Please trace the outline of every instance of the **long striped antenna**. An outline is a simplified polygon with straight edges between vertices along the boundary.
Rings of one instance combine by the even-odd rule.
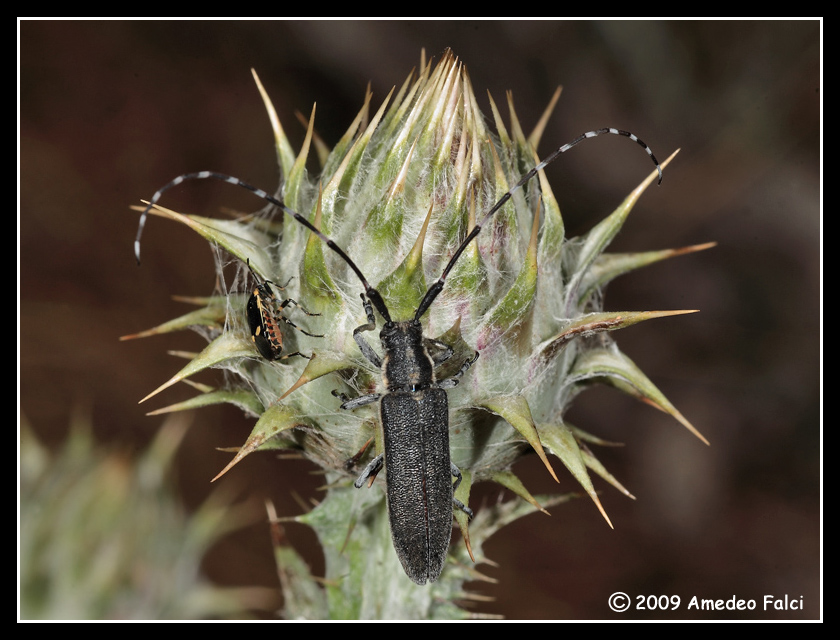
[[[443,288],[446,278],[467,246],[479,233],[489,220],[513,195],[518,190],[536,175],[541,170],[551,163],[558,157],[584,140],[606,134],[622,135],[629,138],[643,147],[656,166],[659,176],[658,185],[662,180],[662,170],[660,165],[649,146],[635,135],[629,132],[613,128],[604,128],[584,133],[573,140],[557,149],[524,175],[510,190],[505,193],[470,232],[455,252],[437,281],[428,289],[415,314],[415,319],[419,320],[429,307]]]
[[[380,294],[370,285],[358,267],[334,241],[325,235],[300,214],[289,208],[280,200],[261,189],[247,183],[235,177],[211,171],[202,171],[182,175],[177,177],[157,191],[141,215],[134,245],[135,255],[138,265],[140,265],[140,243],[142,234],[149,211],[154,207],[166,191],[189,180],[213,179],[225,182],[249,190],[262,199],[277,207],[306,227],[342,258],[354,272],[360,280],[367,295],[386,320],[390,320],[388,313]]]
[[[365,290],[365,294],[386,322],[391,322],[388,310],[380,293],[371,286],[359,268],[335,242],[315,227],[302,215],[286,206],[282,201],[267,192],[229,175],[208,171],[180,175],[157,191],[141,215],[134,245],[136,261],[140,265],[140,241],[149,211],[154,207],[166,191],[189,180],[212,179],[222,181],[248,190],[286,213],[312,232],[345,261],[359,279]],[[584,133],[554,151],[528,172],[487,211],[469,233],[453,255],[440,276],[427,291],[415,313],[415,320],[419,320],[429,308],[444,287],[446,278],[468,245],[480,232],[494,214],[511,199],[514,193],[522,187],[540,171],[564,153],[584,140],[606,134],[625,136],[642,146],[655,165],[659,173],[659,184],[662,179],[662,169],[651,149],[635,135],[629,132],[613,128],[603,128]]]

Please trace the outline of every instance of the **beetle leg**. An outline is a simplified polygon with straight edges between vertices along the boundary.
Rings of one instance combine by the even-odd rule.
[[[346,410],[350,410],[369,404],[376,402],[381,398],[381,394],[369,394],[352,398],[334,389],[331,393],[342,401],[340,408]]]
[[[307,355],[299,352],[292,352],[294,353],[284,354],[279,358],[279,360],[283,360],[289,358],[293,356],[299,356],[307,359],[311,359],[312,357],[311,355]]]
[[[466,514],[470,520],[474,517],[474,512],[460,501],[453,497],[453,505]]]
[[[378,355],[362,336],[361,333],[367,331],[374,331],[376,327],[376,322],[372,306],[369,300],[362,293],[362,298],[368,322],[354,329],[353,336],[358,345],[361,352],[376,368],[382,369],[382,360]]]
[[[340,406],[341,409],[350,410],[369,404],[376,402],[381,398],[381,394],[371,394],[357,397],[349,400],[346,395],[337,393],[332,393],[344,401]]]
[[[300,332],[311,337],[324,337],[324,334],[312,334],[307,331],[302,329],[295,324],[288,318],[280,313],[281,314],[277,314],[280,320],[284,322]],[[319,314],[308,314],[311,315],[321,315]],[[280,307],[281,310],[283,307]]]
[[[361,488],[365,482],[369,480],[369,486],[371,486],[376,476],[382,469],[384,462],[384,454],[378,454],[368,465],[354,483],[355,488]]]
[[[445,389],[453,388],[458,384],[459,380],[478,358],[480,353],[476,351],[474,356],[464,362],[460,370],[451,377],[438,383],[438,387]]]
[[[436,367],[447,361],[452,355],[454,351],[452,347],[439,340],[424,338],[424,346],[427,352],[432,359],[435,366]]]
[[[350,458],[344,462],[344,466],[348,471],[354,468],[358,462],[362,457],[375,438],[370,437],[367,441],[362,447],[359,451]],[[333,395],[340,395],[342,394],[337,394],[334,390]]]
[[[456,465],[450,461],[450,470],[451,474],[455,479],[453,486],[453,491],[457,490],[462,480],[462,475],[460,471]]]
[[[456,465],[450,461],[450,467],[451,475],[455,478],[455,482],[453,484],[453,493],[459,486],[462,480],[462,474]],[[453,497],[453,505],[465,513],[471,520],[474,516],[474,512],[459,500]]]
[[[320,313],[314,313],[310,312],[294,299],[288,298],[278,304],[280,309],[284,309],[288,305],[292,304],[309,316],[320,316]]]

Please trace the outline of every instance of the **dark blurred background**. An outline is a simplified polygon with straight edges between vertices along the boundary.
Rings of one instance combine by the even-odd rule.
[[[701,309],[698,314],[649,322],[613,335],[626,352],[712,444],[708,448],[668,417],[609,388],[581,395],[567,416],[573,424],[626,446],[597,451],[603,462],[638,499],[632,501],[595,479],[616,530],[610,530],[588,499],[552,509],[552,516],[531,515],[493,537],[485,549],[499,567],[479,567],[500,582],[473,586],[494,599],[474,609],[515,619],[579,619],[696,618],[814,619],[821,617],[821,29],[818,21],[688,22],[46,22],[24,21],[20,27],[20,412],[49,446],[65,439],[71,411],[81,405],[90,407],[97,439],[128,450],[144,447],[163,420],[144,414],[195,393],[177,385],[140,407],[137,402],[183,366],[167,349],[200,350],[203,340],[191,333],[121,343],[117,337],[154,326],[188,309],[169,295],[207,295],[214,289],[214,263],[205,241],[183,227],[153,218],[145,231],[143,268],[135,266],[132,250],[138,215],[128,209],[179,173],[207,169],[230,173],[272,191],[279,180],[270,126],[249,69],[256,68],[294,145],[304,137],[294,112],[308,113],[317,101],[316,129],[329,145],[338,140],[361,106],[368,82],[376,105],[418,65],[422,48],[436,60],[447,46],[467,65],[481,108],[489,115],[488,90],[507,118],[504,94],[509,89],[527,134],[560,84],[565,88],[538,151],[543,155],[586,130],[610,125],[636,132],[662,159],[681,147],[661,186],[648,190],[611,249],[618,251],[650,250],[716,241],[717,248],[655,265],[615,281],[606,293],[607,309]],[[547,171],[571,236],[581,234],[607,214],[650,171],[636,148],[616,138],[582,144]],[[188,507],[198,505],[230,455],[216,450],[244,443],[253,422],[231,406],[199,411],[179,457],[178,482]],[[283,516],[301,513],[292,493],[313,497],[319,480],[307,463],[253,455],[225,477],[247,496],[272,499]],[[221,584],[278,586],[267,526],[257,525],[227,539],[207,558],[206,573]],[[254,211],[260,204],[234,188],[204,183],[169,193],[167,207],[212,214],[226,207]],[[679,595],[681,610],[611,613],[606,600],[615,590],[637,595]],[[523,460],[516,469],[533,492],[574,491],[577,485],[567,473],[558,488],[536,458]],[[689,612],[684,605],[691,597],[756,599],[755,612]],[[761,611],[764,595],[804,599],[804,611]],[[295,544],[311,550],[314,536],[291,525],[286,532]]]

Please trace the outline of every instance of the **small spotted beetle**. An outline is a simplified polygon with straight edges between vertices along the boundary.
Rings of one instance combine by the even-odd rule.
[[[253,342],[262,356],[269,361],[281,360],[294,356],[312,358],[299,352],[290,353],[281,355],[283,350],[283,340],[279,325],[280,321],[311,337],[325,337],[322,335],[309,333],[296,325],[281,312],[292,303],[308,316],[317,316],[321,314],[311,313],[290,297],[278,303],[270,284],[274,284],[281,292],[285,288],[274,282],[266,280],[261,282],[259,277],[248,262],[248,267],[254,277],[256,283],[247,304],[247,316]]]
[[[454,352],[451,347],[425,337],[420,321],[442,290],[447,277],[466,248],[497,211],[523,186],[560,155],[586,139],[606,134],[625,136],[642,146],[657,167],[660,183],[662,178],[661,168],[650,148],[632,133],[612,128],[605,128],[585,133],[557,149],[529,171],[484,214],[455,251],[440,276],[425,293],[411,320],[393,321],[381,295],[367,280],[359,268],[334,241],[322,233],[303,216],[287,207],[281,200],[236,178],[208,171],[182,175],[157,191],[141,216],[135,246],[138,263],[140,239],[147,214],[166,190],[190,179],[218,179],[249,190],[288,214],[318,237],[347,264],[359,279],[364,289],[361,295],[368,323],[354,329],[354,338],[363,356],[381,370],[386,392],[342,400],[342,408],[349,409],[379,401],[385,451],[374,458],[355,483],[357,487],[374,478],[384,465],[386,469],[386,492],[393,545],[406,573],[417,584],[435,581],[442,571],[452,531],[453,505],[471,515],[472,511],[454,498],[454,491],[460,482],[461,473],[451,461],[449,446],[449,420],[447,390],[453,387],[479,356],[467,359],[453,377],[438,382],[434,370]],[[267,283],[258,283],[253,295],[254,313],[249,304],[249,317],[258,347],[266,357],[276,357],[282,344],[273,341],[278,320],[289,321],[267,304],[274,299]],[[385,322],[380,332],[380,342],[385,355],[380,357],[360,334],[376,329],[375,309]]]

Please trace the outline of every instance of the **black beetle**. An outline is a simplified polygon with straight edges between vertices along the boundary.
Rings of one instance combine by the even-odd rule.
[[[376,324],[371,302],[362,295],[368,323],[354,330],[354,338],[365,357],[382,371],[386,393],[365,395],[349,400],[343,397],[342,409],[351,409],[379,400],[384,450],[370,463],[354,484],[358,488],[378,473],[383,465],[390,470],[385,477],[392,540],[398,557],[407,575],[418,584],[436,580],[443,568],[451,536],[453,504],[472,518],[473,512],[453,496],[461,480],[461,473],[451,461],[449,446],[449,413],[446,389],[456,386],[459,377],[477,360],[478,354],[465,361],[454,377],[438,382],[433,371],[453,354],[452,347],[424,337],[420,319],[425,309],[418,308],[414,320],[394,322],[381,299],[377,310],[386,321],[380,333],[380,341],[385,355],[382,359],[363,338],[362,332],[375,330]]]
[[[147,214],[166,190],[190,179],[217,179],[247,189],[287,213],[317,236],[346,262],[365,288],[361,295],[368,322],[354,330],[354,338],[364,356],[382,371],[386,392],[347,399],[342,396],[342,408],[350,409],[379,400],[385,450],[369,464],[355,484],[359,488],[385,465],[389,516],[394,547],[407,575],[418,584],[435,581],[442,571],[452,531],[453,504],[471,516],[471,510],[453,497],[462,476],[450,459],[448,402],[445,390],[456,385],[460,376],[474,363],[478,355],[466,360],[454,377],[437,382],[433,369],[452,355],[452,347],[424,337],[420,320],[443,289],[447,277],[465,249],[490,219],[520,188],[560,155],[586,139],[606,134],[625,136],[642,146],[657,167],[660,183],[662,178],[661,168],[650,148],[634,134],[613,128],[605,128],[585,133],[557,149],[529,171],[487,211],[454,252],[439,278],[429,287],[416,310],[412,320],[393,322],[381,295],[367,280],[359,268],[334,241],[322,233],[303,216],[289,208],[279,199],[234,177],[207,171],[182,175],[158,190],[142,214],[135,243],[135,255],[139,264],[140,239]],[[385,356],[377,355],[361,334],[376,329],[374,308],[385,321],[379,337]],[[254,296],[260,298],[258,287]]]

